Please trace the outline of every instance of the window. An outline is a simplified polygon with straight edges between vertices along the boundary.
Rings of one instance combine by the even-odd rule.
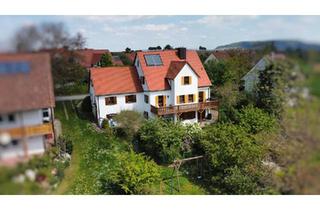
[[[106,97],[105,100],[105,105],[113,105],[117,104],[117,99],[114,95],[113,97]]]
[[[144,95],[144,102],[148,104],[149,102],[149,96],[148,95]]]
[[[143,115],[145,119],[148,119],[149,118],[148,113],[149,112],[144,111]]]
[[[185,76],[183,77],[182,78],[182,82],[181,80],[182,85],[190,85],[191,83],[191,76]]]
[[[137,61],[137,65],[139,68],[140,64],[139,60],[137,60]]]
[[[4,121],[3,120],[2,116],[0,114],[0,122]]]
[[[188,101],[189,103],[194,102],[194,95],[193,94],[189,94],[188,97]]]
[[[184,95],[180,95],[179,98],[179,103],[185,103],[185,96]]]
[[[14,138],[11,142],[12,145],[14,146],[18,146],[19,144],[19,140],[15,139]]]
[[[161,58],[159,54],[151,54],[153,55],[149,54],[151,55],[144,55],[145,60],[147,65],[150,66],[159,66],[163,65]]]
[[[125,102],[128,103],[135,103],[136,101],[136,95],[128,95],[126,96],[125,97]]]
[[[204,91],[202,91],[198,93],[198,101],[200,102],[204,102],[204,97],[205,99],[204,95]]]
[[[8,117],[9,122],[14,122],[15,120],[15,116],[13,114],[9,114]]]
[[[140,78],[140,83],[144,85],[145,83],[145,78],[146,77],[142,76]]]
[[[49,110],[47,109],[43,109],[43,117],[45,118],[49,117]]]
[[[156,105],[159,107],[165,107],[166,105],[166,100],[165,96],[161,95],[162,96],[156,96]]]

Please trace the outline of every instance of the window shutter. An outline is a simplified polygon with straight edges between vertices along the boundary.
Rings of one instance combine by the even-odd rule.
[[[166,98],[167,98],[165,94],[163,97],[164,108],[165,106],[166,108]]]
[[[207,92],[203,91],[203,102],[207,101],[206,100],[206,93]]]
[[[192,78],[193,77],[189,76],[189,80],[190,86],[192,83]]]
[[[184,95],[184,102],[187,103],[188,101],[188,95]]]
[[[155,99],[155,104],[157,108],[158,106],[158,96],[156,96]]]
[[[179,96],[177,96],[176,99],[177,99],[176,103],[179,104],[180,103],[179,98]]]
[[[181,85],[184,85],[184,77],[181,77]]]
[[[197,94],[193,94],[193,102],[197,102]]]

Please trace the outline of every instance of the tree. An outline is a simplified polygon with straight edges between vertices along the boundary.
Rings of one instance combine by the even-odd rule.
[[[268,65],[264,71],[260,71],[259,77],[259,81],[257,85],[256,91],[257,99],[257,106],[270,114],[274,114],[275,116],[280,117],[283,111],[283,105],[285,98],[284,90],[285,88],[285,80],[284,78],[286,67],[278,63],[272,63]]]
[[[145,119],[144,119],[142,115],[138,112],[127,110],[121,112],[113,118],[117,122],[118,126],[121,130],[120,132],[126,136],[130,141],[131,139],[132,141],[133,137],[140,127]]]
[[[205,155],[207,163],[205,173],[205,182],[211,192],[218,194],[254,194],[263,192],[265,185],[261,182],[264,175],[264,170],[262,165],[262,161],[265,155],[265,150],[263,145],[257,140],[246,133],[245,130],[238,126],[230,124],[217,124],[205,128],[204,134],[199,142],[200,147]]]
[[[166,50],[172,50],[174,48],[170,45],[168,44],[163,48]]]
[[[101,67],[106,67],[111,66],[113,65],[112,60],[112,58],[110,54],[108,53],[106,53],[102,55],[100,60],[99,65]]]
[[[17,52],[29,52],[36,51],[42,49],[53,49],[64,48],[65,46],[70,50],[80,49],[84,47],[85,41],[82,35],[78,33],[74,36],[70,36],[65,27],[62,23],[44,23],[39,25],[32,25],[23,27],[17,30],[15,34],[13,39],[13,43],[14,47]]]
[[[271,131],[276,127],[277,123],[276,119],[267,113],[262,110],[258,108],[256,108],[251,105],[244,108],[240,111],[238,115],[239,125],[245,129],[248,132],[252,134],[256,134],[263,131],[265,132],[269,132]]]
[[[124,65],[132,65],[132,63],[128,57],[125,53],[120,53],[119,57]]]
[[[140,151],[145,153],[151,157],[157,162],[162,163],[171,163],[175,160],[181,158],[185,154],[190,153],[195,140],[201,135],[201,129],[195,125],[189,126],[185,126],[179,123],[175,123],[170,121],[166,121],[162,119],[153,119],[145,122],[141,127],[138,132],[137,136],[139,148]]]
[[[131,48],[127,47],[125,50],[126,53],[128,53],[132,52]]]
[[[207,48],[202,46],[199,46],[199,50],[207,50]]]
[[[103,174],[100,179],[104,187],[112,186],[112,191],[117,194],[144,194],[148,193],[147,187],[151,186],[151,185],[160,181],[160,169],[153,161],[141,154],[137,154],[131,151],[116,154],[116,164],[114,169],[108,173]],[[101,189],[104,191],[104,188]]]
[[[222,86],[226,83],[232,81],[234,78],[234,73],[231,68],[231,66],[229,63],[229,62],[222,61],[216,62],[218,61],[209,61],[206,65],[205,63],[205,68],[210,79],[213,85],[218,86]]]

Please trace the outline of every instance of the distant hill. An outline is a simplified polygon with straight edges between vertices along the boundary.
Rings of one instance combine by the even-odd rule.
[[[270,41],[247,41],[239,42],[221,46],[219,46],[215,49],[221,49],[219,50],[226,49],[242,48],[245,49],[262,49],[266,47],[271,47],[277,51],[297,50],[298,49],[305,51],[312,50],[319,51],[320,53],[320,44],[308,43],[300,41],[290,40],[272,40]]]

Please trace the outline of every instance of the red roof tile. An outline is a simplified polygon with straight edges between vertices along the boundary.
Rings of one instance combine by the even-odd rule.
[[[219,60],[226,60],[230,58],[230,55],[226,52],[228,51],[219,50],[221,51],[215,51],[211,53]]]
[[[196,51],[192,50],[187,50],[186,55],[186,59],[180,59],[177,54],[177,50],[167,50],[163,51],[145,51],[137,52],[137,57],[140,62],[142,70],[144,73],[146,81],[150,91],[164,90],[171,89],[166,79],[169,69],[170,65],[172,61],[186,61],[199,76],[198,83],[198,87],[211,86],[210,80],[206,72]],[[163,63],[163,66],[147,66],[144,57],[147,54],[159,54]]]
[[[0,54],[0,62],[28,62],[31,68],[29,72],[13,73],[0,73],[0,113],[7,113],[19,111],[25,111],[35,109],[54,107],[55,103],[53,88],[53,83],[52,79],[51,70],[50,58],[48,53],[31,53],[27,54]]]
[[[96,63],[100,61],[102,55],[107,53],[111,55],[110,51],[108,50],[102,50],[88,49],[84,49],[82,50],[78,50],[76,51],[80,56],[81,59],[80,64],[87,68],[89,68],[96,64]]]
[[[143,90],[140,84],[137,71],[134,67],[124,66],[119,67],[115,67],[93,68],[90,69],[90,77],[93,84],[94,92],[95,90],[95,95],[107,95],[112,94],[127,93],[142,92]]]

